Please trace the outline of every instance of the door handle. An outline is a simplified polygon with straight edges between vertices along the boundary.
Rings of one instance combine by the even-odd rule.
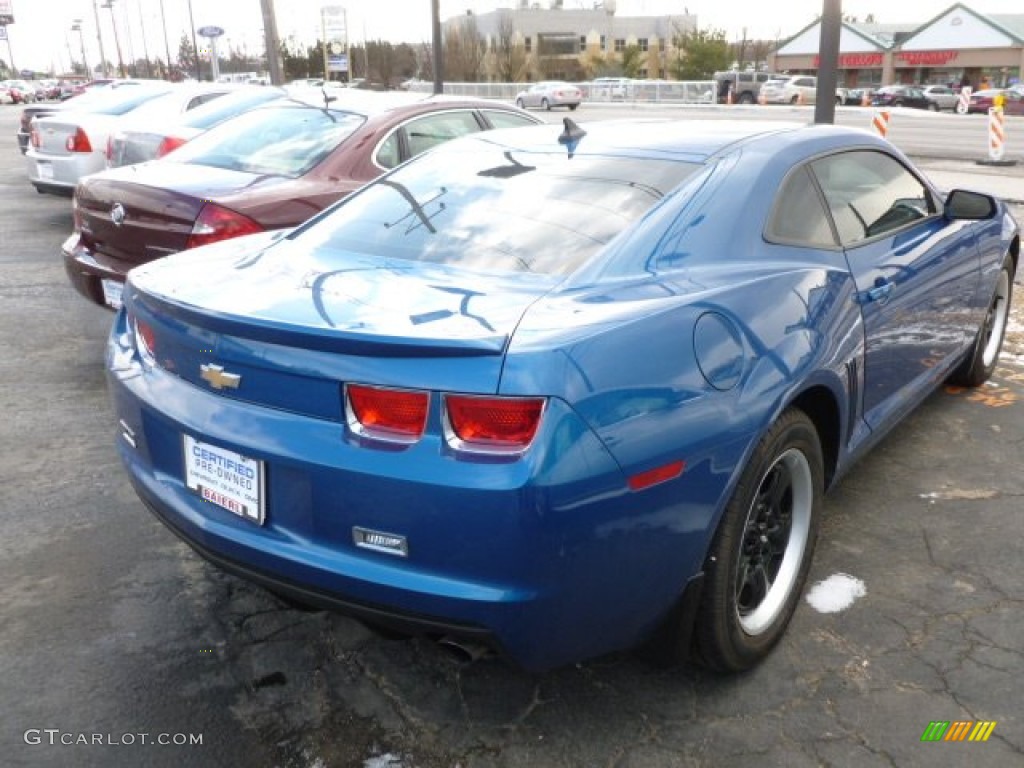
[[[883,301],[889,297],[895,284],[882,278],[878,278],[874,287],[867,291],[867,297],[869,301]]]

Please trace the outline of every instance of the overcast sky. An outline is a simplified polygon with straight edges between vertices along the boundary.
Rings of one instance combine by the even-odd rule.
[[[77,61],[81,58],[78,34],[69,31],[73,19],[82,17],[86,55],[93,66],[98,61],[94,0],[11,0],[16,23],[8,28],[13,61],[18,68],[67,69],[69,46]],[[724,29],[730,39],[739,40],[745,26],[747,38],[783,39],[809,24],[822,11],[822,0],[617,0],[618,15],[678,13],[686,9],[697,16],[699,27]],[[129,60],[129,45],[136,59],[144,56],[143,39],[151,57],[165,54],[161,7],[163,3],[172,57],[176,55],[181,34],[188,29],[188,0],[113,0],[123,56]],[[415,43],[430,40],[430,0],[341,0],[337,3],[347,8],[351,42],[358,42],[365,38]],[[190,0],[196,26],[217,25],[226,29],[226,41],[253,51],[262,50],[262,21],[260,0]],[[955,3],[938,0],[843,0],[843,12],[863,18],[871,12],[880,23],[927,22]],[[275,0],[280,34],[311,42],[319,35],[319,9],[331,0]],[[515,5],[514,0],[440,0],[442,19],[471,10],[479,13]],[[965,3],[982,13],[1024,13],[1023,0],[979,0]],[[107,59],[117,63],[109,9],[98,9]],[[566,8],[593,8],[594,0],[563,0]],[[0,41],[0,57],[9,60],[7,44]],[[543,8],[550,0],[540,0]]]

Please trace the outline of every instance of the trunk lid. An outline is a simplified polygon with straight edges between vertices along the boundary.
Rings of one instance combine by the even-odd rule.
[[[79,185],[76,197],[81,224],[82,243],[91,250],[128,263],[141,264],[185,249],[200,211],[208,200],[257,183],[260,178],[248,173],[171,163],[149,163],[112,170],[85,178]],[[113,215],[115,206],[119,206],[123,215]]]
[[[340,386],[346,382],[447,391],[493,393],[497,389],[507,342],[526,309],[552,287],[552,278],[472,274],[436,265],[355,255],[322,249],[310,252],[283,238],[267,248],[270,233],[219,243],[133,270],[127,295],[129,311],[152,325],[156,339],[158,365],[208,391],[201,366],[215,364],[242,378],[240,387],[220,390],[224,395],[322,418],[341,419]]]

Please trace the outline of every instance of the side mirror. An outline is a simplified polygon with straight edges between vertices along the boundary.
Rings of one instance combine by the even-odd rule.
[[[950,192],[946,200],[944,213],[947,218],[953,220],[981,220],[993,218],[996,212],[996,201],[992,196],[970,191],[957,189]]]

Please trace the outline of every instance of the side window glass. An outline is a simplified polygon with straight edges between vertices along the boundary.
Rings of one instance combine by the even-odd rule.
[[[381,167],[387,169],[394,168],[401,162],[399,136],[399,131],[395,129],[379,147],[374,161]]]
[[[854,151],[830,156],[813,162],[812,167],[824,194],[843,245],[849,245],[891,232],[928,217],[936,212],[935,202],[925,186],[894,158],[880,152],[866,151]]]
[[[409,145],[410,158],[452,139],[482,130],[472,111],[452,111],[420,117],[405,124],[405,130]]]
[[[520,114],[494,110],[483,110],[483,113],[487,120],[495,129],[535,125],[536,121],[526,116]]]
[[[835,242],[826,212],[809,173],[806,167],[801,167],[789,175],[778,192],[766,232],[767,238],[772,241],[811,247],[835,247]]]

